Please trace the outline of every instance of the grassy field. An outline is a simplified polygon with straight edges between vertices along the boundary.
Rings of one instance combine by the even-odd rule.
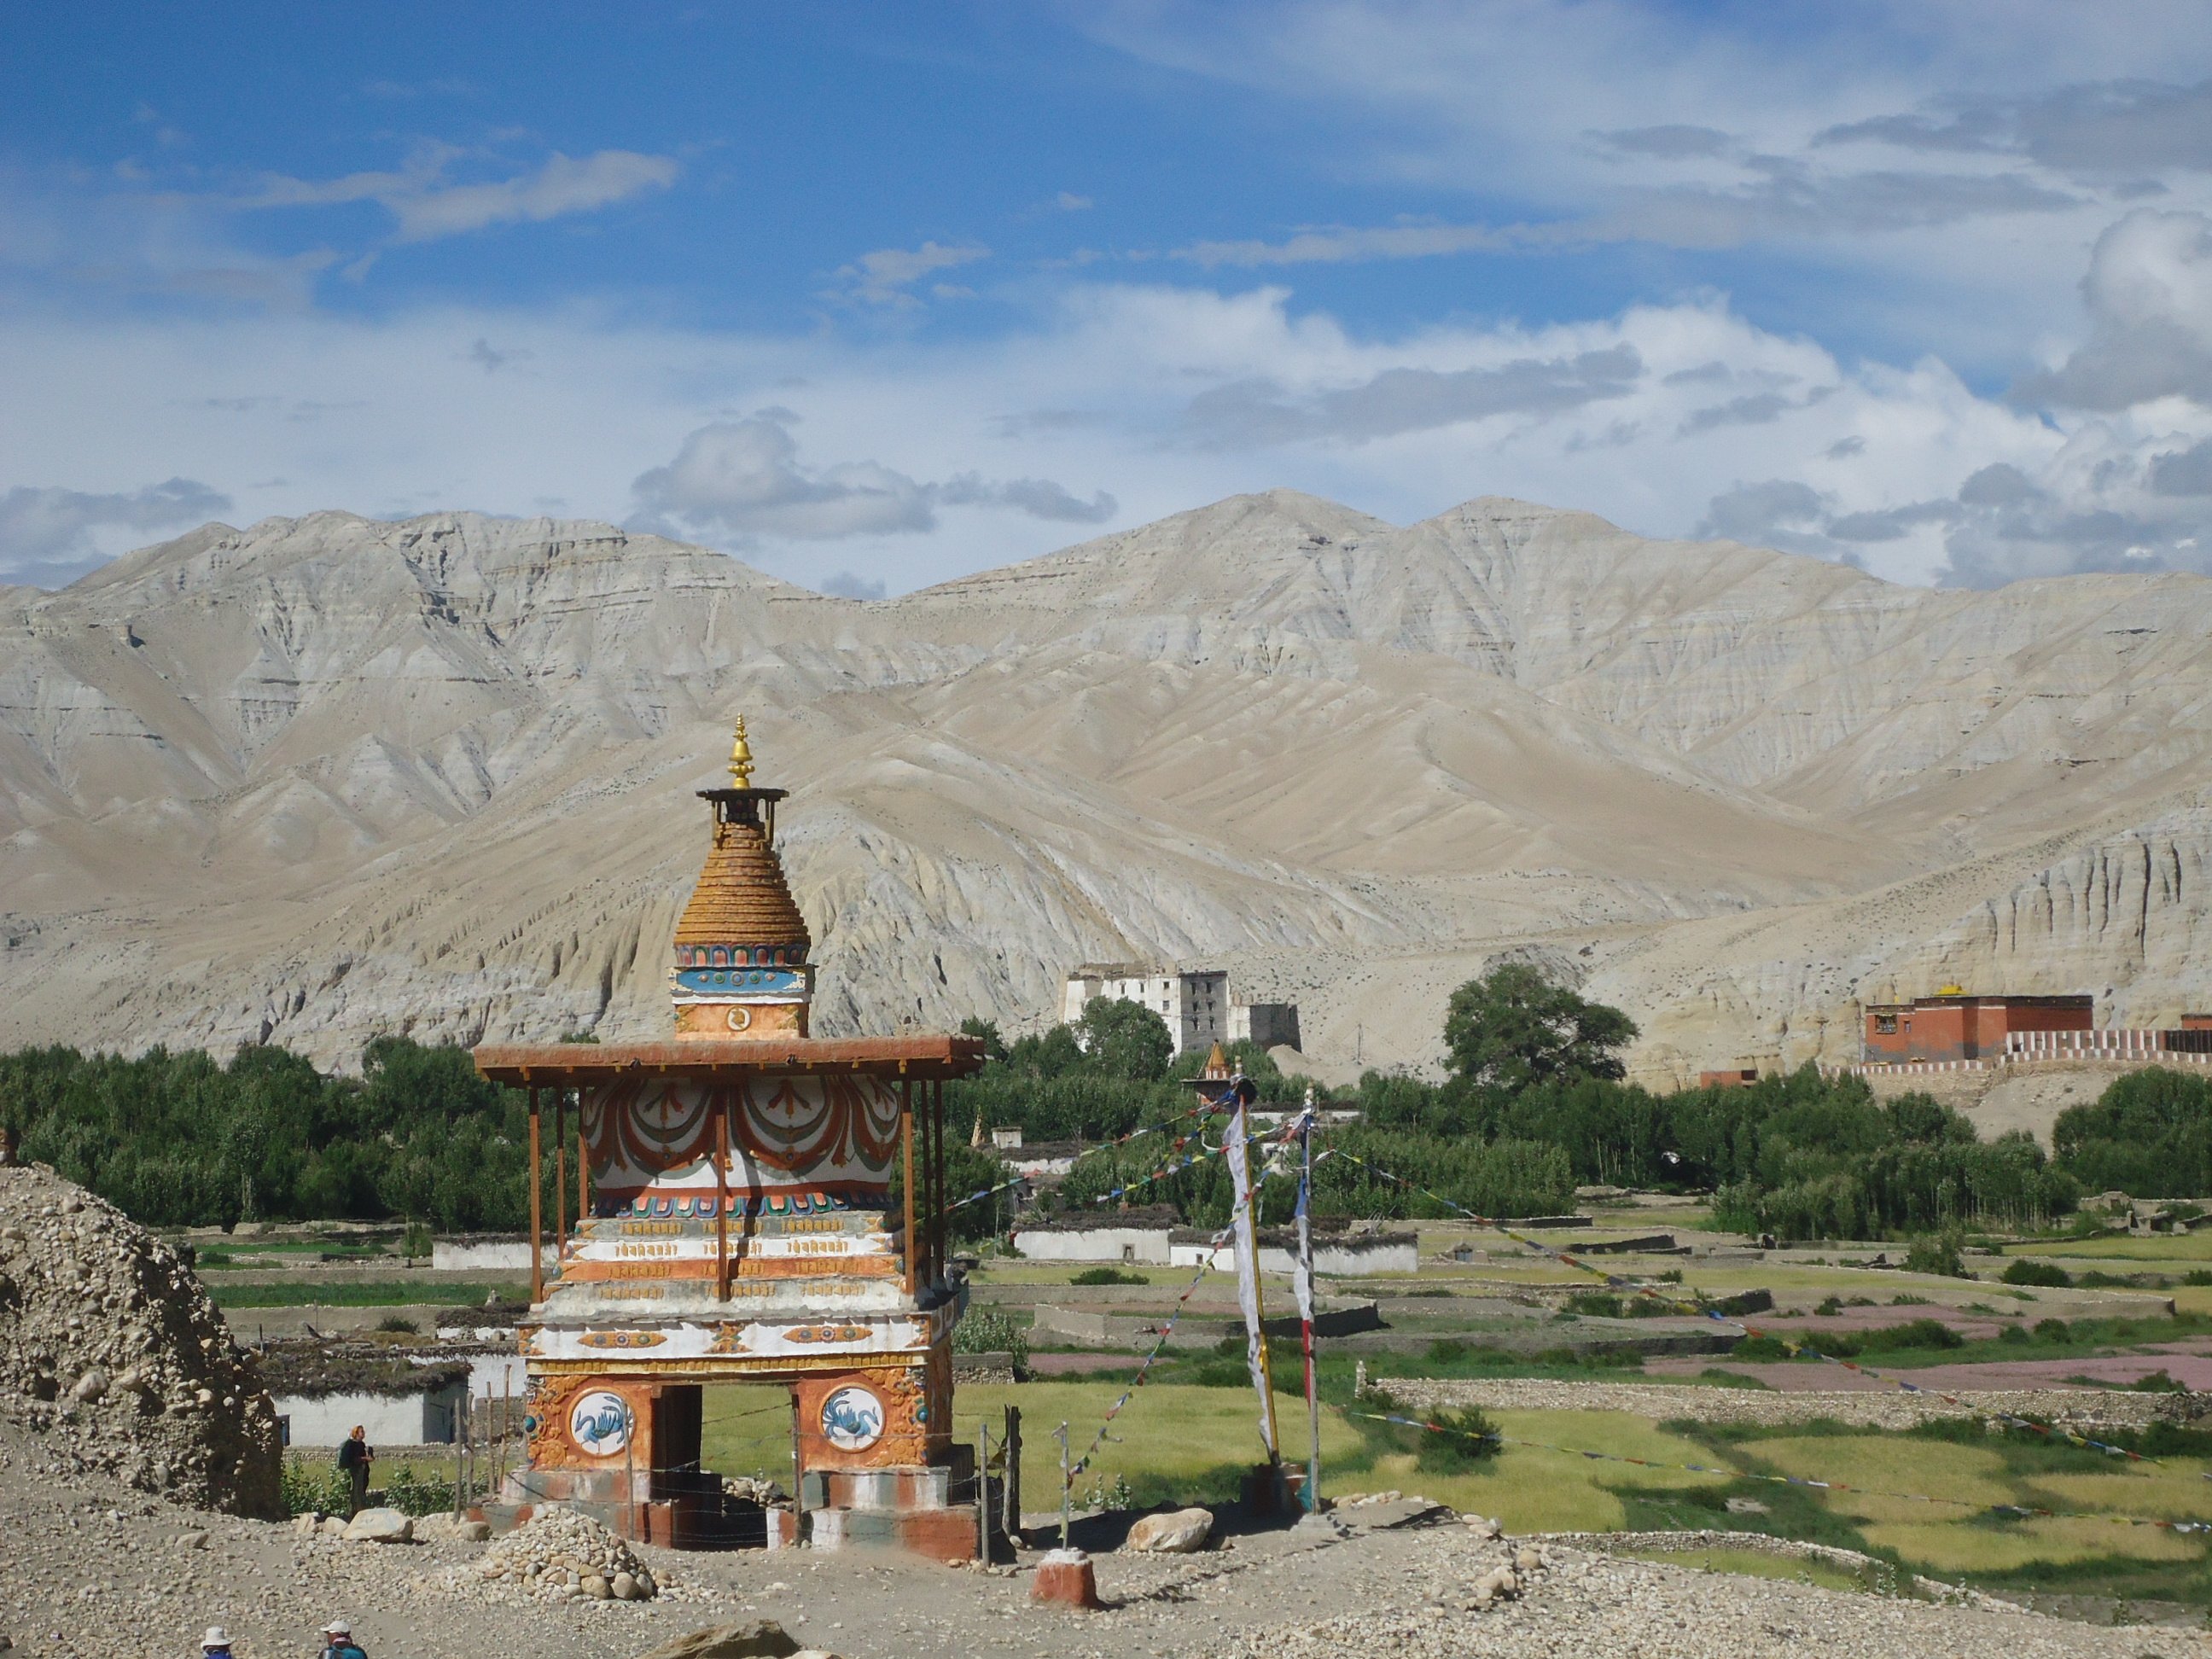
[[[1510,1446],[1475,1474],[1441,1474],[1417,1468],[1415,1454],[1400,1444],[1411,1435],[1328,1408],[1322,1417],[1323,1490],[1336,1495],[1391,1488],[1417,1492],[1462,1509],[1498,1515],[1510,1530],[1616,1528],[1625,1524],[1626,1507],[1585,1461]],[[1256,1401],[1249,1389],[1154,1383],[1133,1395],[1076,1486],[1077,1507],[1108,1501],[1141,1506],[1163,1500],[1218,1503],[1233,1499],[1242,1474],[1261,1458]],[[1019,1406],[1024,1425],[1023,1492],[1032,1512],[1056,1508],[1060,1485],[1056,1426],[1068,1423],[1073,1459],[1082,1456],[1124,1383],[1117,1380],[963,1385],[957,1392],[955,1433],[969,1443],[985,1420],[997,1435],[1006,1404]],[[787,1396],[781,1389],[726,1387],[707,1391],[702,1462],[721,1473],[768,1475],[788,1486],[791,1455]],[[1696,1461],[1702,1449],[1643,1419],[1618,1413],[1530,1412],[1498,1414],[1508,1432],[1533,1439],[1561,1440],[1622,1455],[1673,1462]],[[1717,1477],[1613,1466],[1607,1472],[1667,1490],[1714,1484]],[[1297,1400],[1279,1400],[1279,1431],[1287,1446],[1304,1446],[1307,1425]]]
[[[2172,1264],[2177,1272],[2212,1263],[2212,1231],[2197,1233],[2137,1237],[2117,1235],[2079,1240],[2060,1239],[2038,1241],[2007,1246],[2007,1255],[2041,1257],[2075,1257],[2087,1260],[2119,1260],[2133,1262]]]
[[[1711,1529],[1761,1533],[1858,1549],[1910,1571],[2016,1589],[2082,1590],[2212,1603],[2212,1578],[2202,1539],[2136,1522],[2212,1517],[2212,1438],[2183,1439],[2187,1453],[2137,1464],[2030,1437],[1987,1436],[1972,1425],[1893,1433],[1815,1425],[1781,1431],[1660,1423],[1617,1411],[1501,1411],[1491,1414],[1507,1443],[1496,1456],[1457,1471],[1421,1467],[1422,1432],[1375,1420],[1336,1403],[1323,1409],[1323,1489],[1334,1498],[1392,1487],[1499,1517],[1509,1530]],[[1227,1501],[1261,1449],[1249,1389],[1160,1381],[1133,1395],[1074,1489],[1077,1508]],[[1024,1494],[1032,1514],[1055,1509],[1060,1486],[1054,1427],[1066,1421],[1076,1456],[1088,1447],[1125,1379],[963,1386],[955,1433],[970,1443],[981,1421],[998,1431],[1005,1405],[1019,1405],[1024,1421]],[[704,1460],[711,1468],[790,1480],[788,1397],[781,1389],[723,1387],[708,1390]],[[1850,1586],[1858,1579],[1841,1569],[1723,1549],[1713,1553],[1712,1568]],[[1304,1445],[1305,1421],[1297,1398],[1279,1400],[1282,1439],[1293,1452]],[[2000,1505],[2082,1512],[2086,1517],[2002,1516]],[[1782,1483],[1775,1476],[1842,1483],[1850,1492]],[[1728,1498],[1751,1498],[1759,1510],[1729,1510]]]

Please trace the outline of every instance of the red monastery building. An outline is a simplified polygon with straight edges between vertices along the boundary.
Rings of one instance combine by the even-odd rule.
[[[712,839],[698,882],[675,932],[670,979],[675,1032],[669,1041],[629,1044],[488,1044],[474,1051],[480,1072],[530,1095],[534,1238],[549,1221],[560,1245],[557,1272],[538,1277],[520,1339],[528,1371],[527,1462],[501,1495],[511,1512],[555,1501],[591,1511],[629,1535],[681,1545],[716,1541],[725,1518],[720,1478],[700,1468],[702,1385],[715,1382],[781,1382],[792,1392],[805,1532],[817,1547],[863,1540],[900,1544],[947,1560],[973,1556],[978,1539],[972,1448],[952,1443],[951,1333],[966,1307],[965,1284],[947,1267],[942,1082],[981,1068],[981,1040],[943,1034],[829,1041],[808,1036],[811,940],[775,851],[775,810],[787,791],[750,787],[752,758],[740,720],[726,788],[699,792],[712,811]],[[551,1218],[538,1204],[548,1126],[555,1176]]]
[[[1948,990],[1899,1005],[1868,1005],[1864,1011],[1863,1057],[1867,1062],[1936,1062],[1968,1060],[2005,1054],[2013,1035],[2029,1033],[2087,1032],[2094,1028],[2094,999],[2088,995],[1984,996]]]

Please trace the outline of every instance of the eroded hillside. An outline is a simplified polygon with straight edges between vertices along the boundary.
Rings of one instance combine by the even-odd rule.
[[[748,713],[767,781],[787,787],[787,854],[823,963],[822,1028],[1048,1016],[1064,969],[1081,958],[1160,956],[1226,963],[1246,990],[1297,997],[1310,1053],[1334,1063],[1431,1060],[1443,994],[1500,951],[1535,949],[1637,1013],[1647,1072],[1854,1050],[1853,1000],[1960,981],[1992,990],[2093,990],[2132,1022],[2206,1002],[2203,760],[2212,586],[2195,577],[2079,577],[1976,592],[1900,589],[1838,566],[1729,544],[1647,542],[1587,515],[1485,498],[1404,530],[1308,496],[1247,496],[890,602],[840,601],[781,583],[714,552],[593,525],[445,514],[389,525],[336,514],[201,532],[129,556],[61,592],[0,595],[1,1041],[216,1046],[267,1037],[343,1062],[380,1030],[463,1038],[659,1030],[667,933],[699,860],[704,819],[690,791],[714,782],[732,712]]]

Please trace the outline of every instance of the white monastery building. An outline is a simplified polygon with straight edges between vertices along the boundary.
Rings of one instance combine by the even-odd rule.
[[[1178,1053],[1241,1040],[1255,1041],[1265,1047],[1298,1044],[1297,1011],[1293,1004],[1231,1004],[1227,972],[1205,969],[1180,970],[1146,963],[1085,963],[1071,971],[1066,983],[1061,1018],[1066,1024],[1079,1022],[1088,1003],[1099,997],[1131,1001],[1158,1013],[1166,1024]]]

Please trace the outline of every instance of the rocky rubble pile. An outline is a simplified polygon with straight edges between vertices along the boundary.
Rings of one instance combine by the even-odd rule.
[[[541,1600],[647,1601],[659,1594],[653,1574],[615,1533],[582,1514],[559,1505],[538,1509],[526,1523],[496,1541],[477,1569],[486,1579],[499,1581]]]
[[[49,1474],[112,1473],[137,1488],[199,1507],[271,1519],[283,1514],[277,1426],[273,1405],[251,1359],[235,1345],[216,1308],[175,1251],[113,1207],[41,1166],[0,1166],[0,1389],[21,1397],[15,1418],[40,1434],[53,1459]]]

